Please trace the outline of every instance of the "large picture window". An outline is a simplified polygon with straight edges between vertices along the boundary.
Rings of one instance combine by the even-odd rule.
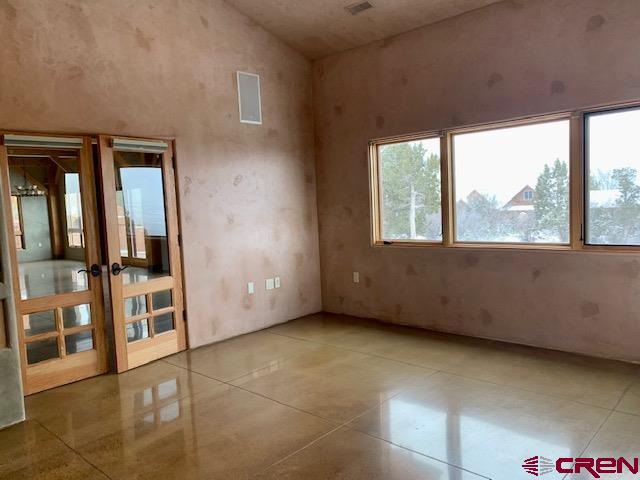
[[[638,131],[640,124],[640,108],[594,113],[585,117],[586,189],[586,243],[594,245],[640,245],[640,138]]]
[[[640,136],[636,134],[640,127],[640,102],[473,126],[461,127],[370,141],[372,211],[372,239],[374,245],[480,248],[506,248],[608,251],[640,251]]]
[[[515,243],[568,244],[570,233],[569,207],[570,201],[569,181],[570,143],[569,120],[558,120],[547,122],[452,134],[452,167],[455,197],[454,209],[455,229],[455,241],[478,243]]]
[[[385,144],[378,147],[381,201],[381,222],[382,238],[386,240],[416,240],[436,242],[442,242],[441,182],[440,177],[440,138],[428,138],[420,140]]]

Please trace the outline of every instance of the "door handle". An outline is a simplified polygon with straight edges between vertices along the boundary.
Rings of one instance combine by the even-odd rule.
[[[101,275],[101,268],[100,266],[96,264],[92,264],[90,268],[88,269],[82,269],[77,271],[77,273],[85,272],[86,273],[90,273],[92,277],[97,277]]]
[[[128,266],[122,266],[118,263],[116,262],[111,265],[111,273],[115,276],[119,275],[122,271],[128,268]]]

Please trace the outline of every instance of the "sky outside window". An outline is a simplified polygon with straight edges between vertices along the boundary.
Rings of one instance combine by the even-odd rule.
[[[568,119],[541,123],[453,135],[453,151],[456,222],[456,241],[513,243],[567,243],[569,235],[569,181],[570,127]]]

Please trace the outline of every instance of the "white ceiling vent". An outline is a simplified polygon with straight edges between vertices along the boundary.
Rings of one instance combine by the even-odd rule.
[[[360,13],[373,7],[373,6],[370,2],[366,1],[355,4],[346,7],[346,10],[350,12],[352,16],[353,15],[356,15]]]
[[[237,71],[237,76],[240,123],[258,124],[262,124],[261,111],[260,84],[260,77],[255,74]]]

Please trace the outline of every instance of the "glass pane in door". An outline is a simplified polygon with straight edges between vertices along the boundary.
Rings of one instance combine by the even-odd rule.
[[[54,310],[48,310],[29,314],[23,316],[24,337],[30,337],[41,334],[53,332],[57,329]]]
[[[122,272],[123,284],[145,282],[155,278],[170,275],[169,256],[167,238],[167,228],[162,163],[162,155],[153,153],[114,151],[114,158],[118,228],[118,235],[120,246],[121,263],[126,269]]]
[[[147,313],[146,295],[139,295],[134,297],[125,298],[124,301],[125,318],[129,318]]]
[[[66,329],[82,326],[90,325],[92,323],[91,312],[91,308],[89,304],[83,304],[67,307],[61,309],[63,321],[63,327]]]
[[[10,148],[8,152],[13,231],[19,267],[21,297],[24,301],[33,298],[87,290],[89,285],[87,273],[78,271],[86,268],[84,239],[85,235],[80,184],[79,151],[73,150]]]
[[[59,358],[58,343],[57,338],[49,338],[44,340],[27,343],[26,346],[27,362],[29,366],[49,359]]]
[[[152,303],[154,311],[163,309],[168,308],[172,306],[172,294],[171,290],[166,290],[164,291],[152,292]]]
[[[149,337],[149,327],[147,318],[142,320],[131,322],[126,325],[126,331],[127,339],[128,343],[144,339]]]
[[[162,314],[158,316],[154,317],[154,332],[156,335],[162,333],[173,330],[174,328],[174,324],[173,313],[169,312],[169,313]]]
[[[87,330],[65,336],[65,346],[66,354],[70,355],[94,349],[93,334],[92,330]]]

